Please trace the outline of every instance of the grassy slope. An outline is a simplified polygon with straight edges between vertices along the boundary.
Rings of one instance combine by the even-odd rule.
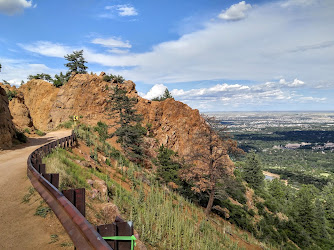
[[[158,184],[153,174],[138,167],[130,162],[109,145],[100,143],[95,135],[88,130],[78,130],[81,140],[79,149],[74,149],[72,153],[61,149],[54,152],[45,159],[48,172],[60,172],[60,189],[87,187],[87,218],[94,224],[113,223],[114,217],[107,213],[105,208],[110,200],[117,205],[119,211],[125,219],[134,221],[135,229],[140,234],[140,239],[149,248],[170,249],[260,249],[261,244],[248,233],[237,228],[214,214],[207,222],[202,208],[192,203],[178,194]],[[104,193],[100,192],[99,196],[92,197],[94,187],[87,184],[87,179],[104,181],[107,187],[108,192]],[[107,156],[109,167],[105,163],[105,159],[102,155]],[[91,168],[81,166],[88,162]]]

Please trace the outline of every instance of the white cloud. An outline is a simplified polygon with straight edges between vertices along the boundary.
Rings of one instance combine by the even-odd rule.
[[[119,15],[122,16],[134,16],[138,15],[138,13],[136,9],[132,6],[123,5],[118,8],[119,12]]]
[[[300,97],[299,100],[304,103],[309,102],[317,102],[317,103],[326,101],[327,99],[328,98],[323,98],[311,97],[307,96],[309,97]]]
[[[127,16],[136,16],[138,15],[138,11],[131,5],[115,5],[111,6],[106,6],[105,9],[110,11],[109,13],[100,15],[101,17],[108,18],[113,18],[115,13],[116,12],[118,16],[124,17]]]
[[[46,73],[52,75],[57,74],[62,70],[58,69],[53,69],[48,67],[44,64],[37,64],[29,63],[28,61],[12,59],[8,58],[0,58],[0,60],[2,64],[1,76],[0,80],[2,83],[2,79],[6,80],[13,85],[19,86],[22,80],[27,81],[27,77],[30,75],[34,75],[40,73]]]
[[[252,8],[253,7],[249,4],[245,4],[247,3],[244,1],[242,1],[237,4],[234,4],[229,8],[218,15],[219,18],[226,20],[230,20],[234,21],[244,19],[246,16],[246,12]]]
[[[158,97],[164,94],[164,90],[165,91],[167,87],[162,84],[155,84],[148,92],[147,94],[141,93],[139,93],[139,95],[146,99],[150,99],[150,100],[156,97]]]
[[[203,111],[218,110],[225,109],[229,107],[233,109],[243,108],[250,109],[253,107],[257,108],[266,106],[277,107],[284,105],[287,105],[291,107],[300,103],[318,103],[326,101],[327,99],[323,97],[314,97],[301,95],[289,88],[285,88],[287,83],[288,84],[299,81],[299,80],[288,82],[283,79],[269,88],[266,84],[247,85],[237,84],[229,84],[225,83],[216,85],[211,87],[186,90],[182,89],[172,89],[171,93],[175,99],[186,103],[192,107],[199,108]],[[147,94],[140,93],[141,96],[147,99],[151,99],[162,94],[167,86],[160,84],[156,84],[151,88]]]
[[[125,49],[112,48],[114,49],[109,49],[108,52],[115,54],[125,54],[129,53],[129,50]]]
[[[290,88],[295,88],[303,86],[305,86],[305,82],[302,81],[297,79],[297,78],[292,81],[289,81],[289,82],[282,78],[277,82],[266,82],[264,85],[269,88],[285,87]]]
[[[300,6],[308,6],[316,3],[319,0],[286,0],[288,1],[283,1],[281,5],[283,7]]]
[[[0,0],[0,13],[3,13],[8,15],[12,15],[23,12],[24,9],[26,8],[30,8],[32,7],[34,8],[38,5],[33,5],[32,1],[22,0]]]
[[[68,46],[64,46],[64,45],[58,43],[54,43],[47,41],[37,41],[37,42],[30,44],[18,44],[20,47],[28,51],[32,52],[46,56],[57,57],[63,57],[67,54],[72,53],[74,49]]]
[[[99,44],[106,47],[117,48],[130,48],[132,47],[129,41],[125,41],[125,42],[117,38],[115,38],[111,37],[113,38],[102,39],[104,38],[96,38],[91,42],[94,44]]]
[[[207,23],[203,29],[183,35],[179,39],[158,44],[149,51],[142,53],[118,53],[117,48],[106,47],[106,52],[97,52],[87,47],[79,48],[84,50],[84,55],[87,61],[110,67],[125,67],[117,73],[122,75],[127,79],[153,84],[157,82],[169,83],[206,80],[223,79],[237,80],[244,79],[259,82],[266,82],[269,78],[275,84],[279,84],[279,79],[294,79],[298,76],[305,84],[314,83],[312,87],[316,88],[318,82],[322,86],[330,86],[334,81],[332,70],[334,66],[334,46],[332,34],[332,23],[334,23],[334,0],[324,0],[319,4],[307,5],[303,8],[282,8],[282,1],[253,6],[251,15],[242,22],[226,22],[216,21]],[[44,55],[63,57],[69,48],[64,45],[54,43],[45,45],[41,43],[23,47],[31,51]],[[298,87],[305,86],[300,82],[290,81],[285,87]],[[70,52],[75,49],[71,47]],[[124,41],[118,41],[126,44]]]

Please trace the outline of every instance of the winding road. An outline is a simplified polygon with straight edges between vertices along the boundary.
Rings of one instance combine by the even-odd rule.
[[[40,146],[53,140],[71,135],[71,130],[50,132],[43,137],[29,138],[28,143],[17,146],[10,150],[0,151],[0,249],[55,249],[60,248],[49,244],[50,240],[50,222],[39,216],[34,216],[36,209],[41,203],[35,199],[35,202],[22,203],[23,196],[28,193],[28,189],[32,186],[27,176],[27,159],[30,153]]]

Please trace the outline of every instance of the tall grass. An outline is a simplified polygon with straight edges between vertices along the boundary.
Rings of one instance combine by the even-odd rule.
[[[111,179],[109,175],[97,171],[92,168],[91,173],[97,177],[106,181],[109,192],[109,196],[118,207],[123,216],[134,222],[135,228],[139,233],[142,241],[154,247],[166,249],[239,249],[237,243],[231,241],[228,235],[224,233],[223,227],[219,229],[211,222],[206,220],[203,210],[192,203],[177,193],[160,186],[153,174],[145,173],[136,165],[130,162],[118,151],[105,142],[100,142],[89,127],[84,127],[76,130],[77,135],[85,141],[88,146],[94,145],[101,152],[108,156],[117,159],[119,167],[127,166],[127,171],[121,171],[122,179],[118,181]],[[127,184],[131,185],[131,191],[126,190],[121,183],[126,179]],[[150,186],[143,184],[143,178]],[[136,177],[138,172],[140,172],[140,178]]]
[[[43,161],[46,165],[46,173],[59,173],[59,183],[60,181],[59,189],[62,190],[72,188],[82,188],[80,187],[90,188],[86,181],[86,180],[90,178],[91,174],[88,170],[84,169],[79,165],[72,161],[79,158],[69,154],[66,150],[59,148],[53,151],[53,152],[43,159]]]

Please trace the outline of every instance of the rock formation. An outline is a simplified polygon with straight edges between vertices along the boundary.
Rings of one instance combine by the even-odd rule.
[[[74,115],[79,116],[81,122],[95,126],[99,120],[111,125],[115,124],[112,119],[108,119],[107,110],[108,100],[113,88],[116,84],[103,81],[103,75],[78,74],[70,78],[69,82],[60,88],[56,88],[49,83],[42,80],[32,80],[18,89],[24,94],[24,103],[28,108],[33,121],[34,126],[38,129],[45,131],[56,128],[61,123],[68,121]],[[205,121],[200,115],[198,110],[193,110],[187,105],[173,99],[169,99],[160,102],[156,101],[151,101],[141,98],[136,91],[135,84],[131,81],[127,81],[117,86],[127,91],[128,96],[138,99],[136,106],[137,112],[143,115],[143,127],[149,125],[153,137],[145,139],[145,145],[149,154],[154,157],[157,153],[157,148],[162,144],[174,150],[182,157],[189,154],[191,150],[202,146],[197,144],[193,140],[194,135],[208,130],[208,126]]]
[[[47,130],[52,128],[47,125],[52,122],[50,115],[50,111],[56,100],[57,94],[59,89],[55,87],[51,84],[45,81],[33,79],[26,84],[22,85],[19,89],[24,95],[24,102],[28,109],[34,125],[37,129],[43,130]]]
[[[6,92],[0,85],[0,149],[4,149],[8,148],[12,146],[12,141],[13,137],[15,134],[15,128],[13,124],[11,115],[8,106],[8,99],[6,93]]]

